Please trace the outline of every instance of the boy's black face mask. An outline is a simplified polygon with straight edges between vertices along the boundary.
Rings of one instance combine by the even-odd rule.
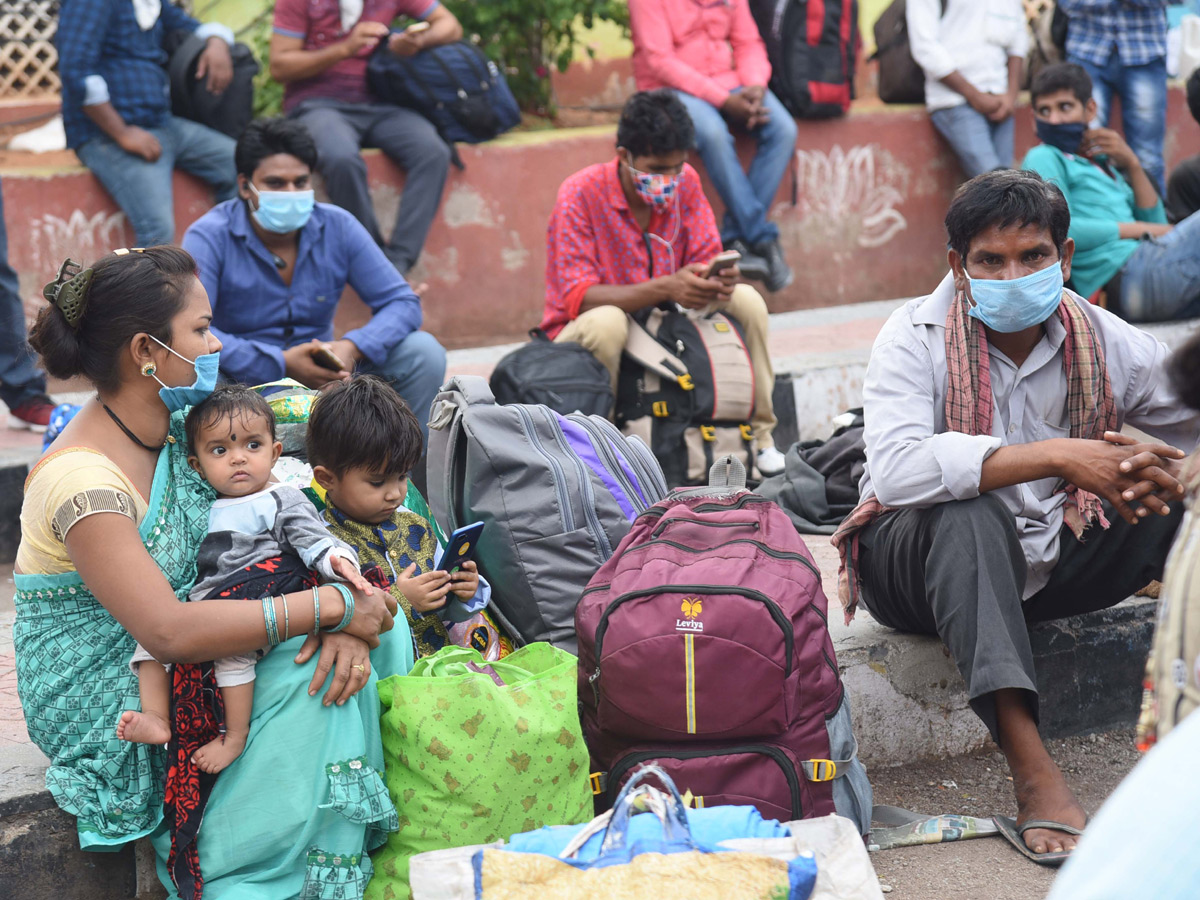
[[[1053,123],[1038,119],[1035,124],[1037,136],[1042,143],[1055,147],[1065,153],[1078,154],[1082,141],[1082,137],[1088,126],[1083,122]]]

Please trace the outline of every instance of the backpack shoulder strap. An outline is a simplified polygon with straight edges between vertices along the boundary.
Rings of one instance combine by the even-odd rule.
[[[665,347],[651,335],[642,324],[632,317],[627,316],[628,334],[624,350],[627,355],[644,368],[654,372],[670,382],[679,382],[681,378],[688,375],[687,367],[682,361],[667,351]]]

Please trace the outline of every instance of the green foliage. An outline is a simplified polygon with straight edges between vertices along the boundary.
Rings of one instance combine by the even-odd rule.
[[[599,20],[613,21],[628,28],[628,10],[625,0],[446,0],[445,4],[458,18],[468,39],[475,40],[488,56],[503,66],[509,84],[522,109],[542,115],[552,115],[554,111],[553,95],[550,83],[550,69],[565,71],[580,46],[575,30],[577,22],[590,29]],[[590,56],[595,53],[585,45],[584,50]]]
[[[553,115],[554,107],[550,78],[551,68],[565,72],[580,47],[590,56],[595,54],[591,48],[581,44],[576,35],[577,24],[590,28],[598,21],[612,21],[628,28],[628,10],[625,0],[447,0],[445,5],[459,18],[467,39],[475,41],[488,56],[502,66],[513,93],[523,110],[541,115]],[[256,116],[279,115],[284,87],[270,77],[268,70],[274,3],[266,2],[257,17],[238,32],[238,38],[250,46],[262,67],[255,80],[254,112]]]
[[[253,109],[255,117],[266,116],[276,116],[280,114],[283,96],[283,85],[271,78],[269,74],[269,47],[272,31],[274,2],[267,4],[262,13],[258,16],[238,34],[239,39],[245,41],[252,50],[260,65],[260,70],[254,79],[254,92]]]

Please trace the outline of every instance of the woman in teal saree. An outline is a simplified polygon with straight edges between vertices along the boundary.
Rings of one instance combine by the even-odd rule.
[[[161,748],[118,741],[114,728],[122,710],[138,708],[137,681],[128,664],[136,638],[163,662],[199,662],[268,645],[262,604],[233,601],[181,603],[194,579],[196,550],[206,530],[212,491],[186,464],[181,410],[204,394],[205,356],[219,352],[220,342],[207,331],[211,310],[190,256],[174,247],[110,256],[72,278],[60,276],[30,338],[55,377],[87,376],[98,389],[27,479],[18,564],[14,635],[19,689],[30,735],[51,759],[46,784],[61,807],[76,816],[82,848],[109,850],[142,836],[152,836],[165,886],[175,896],[164,866],[171,838],[162,814],[166,754]],[[383,786],[376,680],[412,666],[411,639],[402,618],[395,629],[385,593],[358,594],[349,626],[335,634],[324,631],[341,623],[346,608],[337,591],[323,587],[316,610],[311,593],[287,595],[290,636],[258,663],[255,709],[246,751],[216,779],[204,813],[197,846],[205,900],[252,898],[360,898],[370,874],[369,852],[396,823],[396,812]]]

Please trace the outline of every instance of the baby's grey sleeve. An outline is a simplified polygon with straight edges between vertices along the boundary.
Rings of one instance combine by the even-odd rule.
[[[358,568],[358,557],[353,548],[331,535],[311,502],[303,493],[292,487],[276,488],[279,504],[275,525],[275,530],[282,546],[289,547],[297,553],[308,568],[316,570],[327,579],[332,576],[328,563],[330,551],[337,549],[340,555],[347,556]]]

